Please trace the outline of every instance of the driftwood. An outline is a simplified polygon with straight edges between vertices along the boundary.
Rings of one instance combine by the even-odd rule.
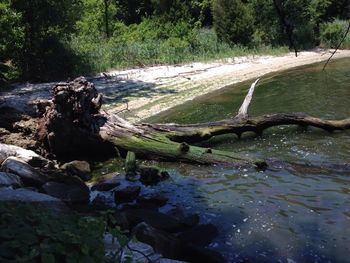
[[[99,148],[105,149],[106,145],[113,146],[124,152],[131,151],[136,153],[137,157],[145,157],[151,159],[162,159],[174,161],[182,161],[203,164],[217,164],[252,165],[262,169],[268,164],[263,160],[250,159],[245,156],[240,156],[232,152],[222,151],[190,145],[191,143],[204,141],[216,135],[229,134],[236,134],[239,138],[243,132],[251,131],[260,136],[265,129],[273,126],[293,124],[297,125],[318,127],[327,131],[350,129],[350,118],[342,120],[325,120],[313,117],[303,113],[277,113],[254,117],[248,115],[249,106],[258,80],[253,83],[237,115],[232,118],[219,121],[197,124],[182,125],[176,124],[133,124],[116,115],[104,113],[100,110],[101,104],[101,95],[97,93],[93,85],[81,77],[65,85],[54,87],[54,97],[41,120],[38,131],[38,137],[48,149],[59,157],[66,157],[73,152],[73,148],[80,151],[98,151],[97,146],[105,145]]]

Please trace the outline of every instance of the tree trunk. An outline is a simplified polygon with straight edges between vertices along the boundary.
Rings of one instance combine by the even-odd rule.
[[[296,45],[294,41],[293,34],[293,27],[290,22],[289,22],[286,14],[284,10],[283,11],[282,2],[279,0],[273,0],[274,6],[277,13],[280,19],[281,24],[283,27],[287,35],[289,43],[289,48],[292,49],[293,47],[295,54],[296,58],[298,55],[298,51]]]
[[[238,113],[234,118],[219,121],[197,124],[182,125],[176,124],[132,124],[118,116],[105,113],[100,110],[101,104],[101,94],[97,93],[93,85],[81,77],[72,82],[60,84],[54,87],[54,97],[40,122],[38,133],[40,140],[47,146],[48,150],[56,154],[66,155],[72,147],[78,147],[71,141],[79,141],[81,145],[88,145],[88,140],[101,143],[109,142],[120,150],[135,152],[138,157],[145,157],[149,159],[160,159],[172,161],[180,161],[203,164],[228,164],[238,166],[254,166],[260,169],[265,168],[267,164],[264,160],[260,160],[239,155],[235,153],[190,145],[190,143],[204,141],[214,136],[235,133],[239,138],[243,132],[252,131],[259,135],[267,128],[280,125],[288,125],[292,124],[306,126],[314,126],[329,131],[350,129],[350,118],[342,120],[325,120],[313,117],[303,113],[277,113],[254,117],[248,116],[248,109],[258,80],[253,83]]]
[[[110,38],[109,25],[109,16],[108,12],[109,4],[109,0],[104,0],[104,7],[105,23],[105,27],[106,37],[109,38]]]

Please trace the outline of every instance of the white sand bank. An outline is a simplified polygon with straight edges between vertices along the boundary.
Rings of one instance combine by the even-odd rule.
[[[206,63],[195,63],[180,65],[147,67],[147,68],[124,70],[114,70],[104,74],[124,79],[124,83],[129,83],[127,88],[121,89],[119,95],[128,100],[128,107],[129,111],[126,115],[129,120],[134,121],[139,121],[148,117],[202,95],[219,89],[223,87],[250,79],[257,78],[269,73],[288,69],[299,66],[310,64],[327,60],[332,52],[327,50],[310,51],[300,52],[297,58],[292,52],[281,56],[254,56],[231,58],[214,62]],[[350,50],[339,50],[332,59],[350,57]],[[118,112],[126,107],[126,103],[119,103],[109,108],[113,112]],[[118,84],[114,87],[118,90]]]

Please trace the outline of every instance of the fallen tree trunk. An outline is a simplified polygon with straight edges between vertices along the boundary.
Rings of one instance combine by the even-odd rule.
[[[204,141],[214,136],[235,133],[239,138],[243,132],[252,131],[259,135],[267,128],[280,125],[288,125],[292,124],[306,126],[312,126],[324,129],[328,131],[350,129],[350,119],[338,120],[325,120],[313,117],[303,113],[277,113],[255,117],[248,116],[248,111],[255,87],[259,80],[255,81],[252,85],[237,115],[233,118],[214,122],[184,125],[172,124],[132,124],[116,115],[111,115],[101,111],[101,95],[97,93],[93,85],[81,77],[72,82],[58,85],[54,89],[54,97],[40,122],[38,132],[39,138],[46,146],[48,150],[58,155],[65,155],[75,147],[89,148],[91,141],[95,145],[108,143],[116,147],[120,150],[135,152],[138,157],[146,157],[150,159],[162,159],[174,161],[182,161],[203,164],[214,164],[251,165],[261,168],[267,167],[265,161],[238,155],[232,152],[222,151],[190,145],[190,143]]]
[[[303,113],[276,113],[272,114],[269,114],[257,117],[249,117],[240,119],[234,118],[220,121],[201,124],[186,125],[164,124],[143,124],[161,132],[167,133],[169,138],[174,141],[199,142],[210,138],[217,135],[233,133],[240,137],[242,133],[250,131],[255,133],[260,136],[265,129],[275,126],[286,125],[292,125],[311,126],[323,129],[330,132],[337,130],[344,130],[350,128],[350,118],[342,120],[325,120],[313,117]]]

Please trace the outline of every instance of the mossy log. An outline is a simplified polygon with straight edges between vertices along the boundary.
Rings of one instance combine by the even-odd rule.
[[[237,115],[232,118],[214,122],[184,125],[174,124],[132,124],[119,116],[105,113],[100,110],[101,104],[101,95],[97,93],[92,84],[88,82],[83,78],[79,78],[71,82],[54,87],[54,97],[50,106],[46,108],[46,112],[41,120],[38,131],[40,140],[54,153],[63,153],[71,148],[74,144],[65,142],[62,133],[71,140],[82,140],[82,144],[88,144],[87,138],[93,138],[103,143],[107,142],[125,151],[134,152],[138,158],[143,157],[150,159],[162,159],[172,161],[180,161],[203,164],[214,164],[251,165],[261,168],[267,167],[265,161],[238,155],[236,153],[205,148],[192,145],[190,143],[204,141],[216,135],[235,133],[240,137],[243,132],[252,131],[260,135],[266,129],[273,126],[294,124],[298,125],[319,127],[328,131],[350,129],[350,119],[338,120],[325,120],[313,117],[303,113],[277,113],[254,117],[248,116],[248,110],[258,79],[253,83]]]

